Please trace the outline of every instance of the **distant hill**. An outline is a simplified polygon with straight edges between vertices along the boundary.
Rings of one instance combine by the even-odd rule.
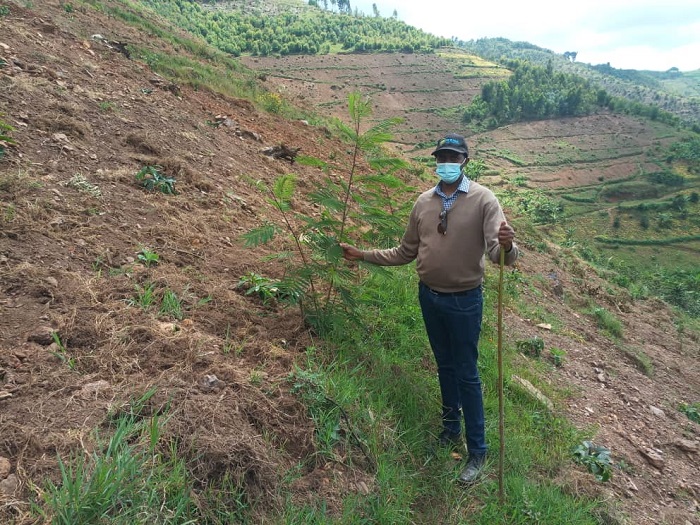
[[[661,72],[615,69],[608,64],[594,65],[577,62],[572,59],[526,42],[517,42],[502,38],[484,38],[470,41],[456,41],[455,44],[486,59],[496,62],[502,62],[509,59],[520,59],[544,66],[550,63],[557,70],[577,74],[603,88],[611,95],[625,98],[637,102],[656,105],[661,109],[676,115],[689,124],[700,124],[700,70],[686,73],[675,69]]]

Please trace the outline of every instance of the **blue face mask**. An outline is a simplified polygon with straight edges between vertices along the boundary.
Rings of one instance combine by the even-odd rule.
[[[454,183],[460,177],[462,170],[462,163],[438,163],[436,169],[436,173],[442,181],[448,184]]]

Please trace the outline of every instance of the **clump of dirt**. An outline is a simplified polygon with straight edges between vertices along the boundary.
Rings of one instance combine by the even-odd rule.
[[[142,63],[89,38],[98,32],[113,41],[149,46],[154,39],[85,5],[68,14],[58,0],[37,1],[32,9],[0,0],[11,12],[0,20],[0,84],[3,119],[14,128],[15,145],[0,164],[0,521],[29,522],[30,483],[60,479],[56,456],[66,457],[92,442],[92,430],[103,425],[110,411],[156,386],[153,408],[169,403],[172,410],[165,430],[202,484],[226,475],[241,481],[261,516],[281,505],[279,488],[286,470],[302,462],[306,468],[292,485],[298,503],[324,497],[332,514],[347,493],[369,494],[374,480],[360,457],[350,466],[324,462],[315,456],[314,430],[305,406],[290,391],[288,378],[295,361],[312,342],[298,312],[265,305],[236,286],[240,277],[251,271],[276,278],[280,268],[262,259],[265,250],[244,248],[238,237],[274,214],[251,180],[269,182],[293,170],[299,177],[301,190],[310,191],[323,175],[319,170],[266,156],[263,150],[283,144],[305,155],[335,159],[341,173],[350,152],[324,128],[287,120],[257,110],[251,102],[191,88],[153,89],[154,73]],[[626,465],[604,489],[636,523],[697,523],[698,480],[698,427],[676,409],[700,390],[697,336],[677,330],[672,313],[662,303],[638,302],[616,292],[572,257],[553,248],[545,254],[528,245],[516,271],[532,277],[533,287],[522,287],[523,299],[548,311],[562,326],[550,331],[512,313],[507,314],[510,342],[537,336],[565,353],[564,364],[545,379],[571,393],[555,406],[583,428],[599,428],[596,439]],[[614,311],[624,325],[624,339],[614,345],[581,309],[591,299]],[[149,164],[175,180],[176,195],[148,191],[135,181],[135,173]],[[399,74],[385,95],[398,107],[418,107]],[[312,102],[337,100],[339,112],[347,85],[306,86],[306,90],[325,92]],[[574,492],[602,489],[574,472],[561,481]],[[541,132],[514,126],[518,134],[511,143],[499,136],[506,148],[534,139]],[[376,72],[377,55],[353,56],[351,66]],[[421,62],[417,56],[391,55],[397,72]],[[179,309],[164,309],[161,302],[168,292],[178,298]],[[150,265],[138,259],[144,250],[159,254],[159,263]],[[440,67],[429,61],[421,73],[427,81]],[[222,115],[235,125],[209,125]],[[339,58],[327,56],[336,76]]]

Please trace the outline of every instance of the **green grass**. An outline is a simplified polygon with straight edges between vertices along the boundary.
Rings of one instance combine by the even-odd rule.
[[[492,451],[487,478],[472,488],[466,489],[455,482],[461,463],[442,453],[432,457],[426,453],[441,427],[439,388],[417,301],[417,288],[413,267],[394,269],[392,277],[371,276],[359,291],[365,304],[364,329],[358,330],[350,325],[337,325],[329,338],[333,353],[310,348],[305,366],[296,373],[314,378],[312,393],[301,393],[316,422],[320,449],[331,459],[335,450],[354,449],[354,462],[365,456],[358,443],[363,443],[369,456],[376,465],[376,492],[363,499],[352,496],[345,499],[343,515],[352,518],[333,520],[325,516],[323,500],[301,508],[288,505],[282,523],[548,523],[597,524],[592,515],[597,503],[572,497],[551,481],[572,465],[571,448],[581,441],[581,437],[571,424],[546,412],[534,402],[515,391],[506,391],[507,458],[505,467],[507,498],[505,506],[498,503],[496,473],[498,448],[495,333],[495,294],[492,285],[486,288],[486,309],[480,363],[484,385],[487,420],[487,438]],[[338,407],[344,407],[357,441],[336,430],[346,426]],[[506,377],[521,372],[513,367],[510,356],[506,356]],[[346,447],[337,447],[343,439]]]
[[[651,358],[639,348],[630,348],[622,347],[621,352],[631,360],[640,372],[641,372],[648,377],[652,377],[654,372],[654,366]]]
[[[114,415],[112,435],[108,440],[96,436],[97,446],[92,453],[78,452],[68,459],[60,458],[61,484],[47,482],[42,504],[37,504],[36,511],[55,525],[69,525],[95,523],[125,524],[152,523],[180,525],[195,522],[188,519],[194,507],[184,462],[179,458],[171,444],[159,445],[162,421],[160,416],[144,418],[140,413],[148,399],[156,392],[153,388],[134,402],[129,411]]]
[[[599,327],[610,335],[616,338],[621,338],[623,335],[623,326],[621,322],[613,313],[602,307],[595,306],[589,312],[596,320]]]
[[[363,302],[361,329],[349,321],[338,320],[326,340],[309,349],[280,387],[300,397],[315,425],[316,453],[289,469],[278,486],[268,488],[285,502],[278,513],[268,516],[270,523],[289,524],[435,523],[514,524],[544,523],[597,524],[595,515],[602,503],[573,496],[553,480],[566,478],[566,470],[575,468],[571,449],[587,438],[567,421],[552,414],[517,389],[505,388],[506,433],[505,504],[499,502],[497,489],[498,409],[496,353],[495,284],[492,275],[487,282],[485,317],[480,349],[480,366],[484,388],[488,443],[492,451],[484,479],[468,489],[455,482],[463,462],[456,461],[445,451],[429,452],[441,427],[439,387],[417,300],[417,286],[414,267],[410,266],[368,276],[357,289],[357,299]],[[196,492],[196,482],[172,442],[164,443],[160,432],[162,421],[158,416],[145,417],[143,408],[154,392],[150,391],[110,417],[109,439],[97,435],[94,451],[60,459],[62,481],[57,484],[47,484],[43,499],[35,505],[37,513],[59,525],[76,523],[252,523],[257,511],[237,479],[222,477]],[[369,494],[348,493],[341,501],[328,502],[321,497],[304,504],[292,503],[293,482],[304,472],[306,460],[320,465],[342,464],[367,474]],[[515,349],[505,346],[505,378],[516,373],[537,384],[545,365],[521,370]],[[546,393],[557,400],[556,391]]]
[[[173,318],[179,320],[183,320],[183,307],[182,302],[175,292],[169,289],[166,289],[163,294],[159,314],[164,316]]]

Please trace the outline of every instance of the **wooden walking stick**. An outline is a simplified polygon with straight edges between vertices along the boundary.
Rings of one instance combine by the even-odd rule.
[[[499,500],[502,505],[505,499],[504,486],[504,468],[505,448],[504,415],[504,389],[503,368],[502,345],[502,338],[503,326],[502,319],[503,301],[502,297],[503,293],[503,281],[505,254],[505,250],[503,246],[500,247],[500,261],[498,291],[497,353],[498,369],[498,389],[499,411],[499,439],[500,443],[498,480],[499,486]]]

